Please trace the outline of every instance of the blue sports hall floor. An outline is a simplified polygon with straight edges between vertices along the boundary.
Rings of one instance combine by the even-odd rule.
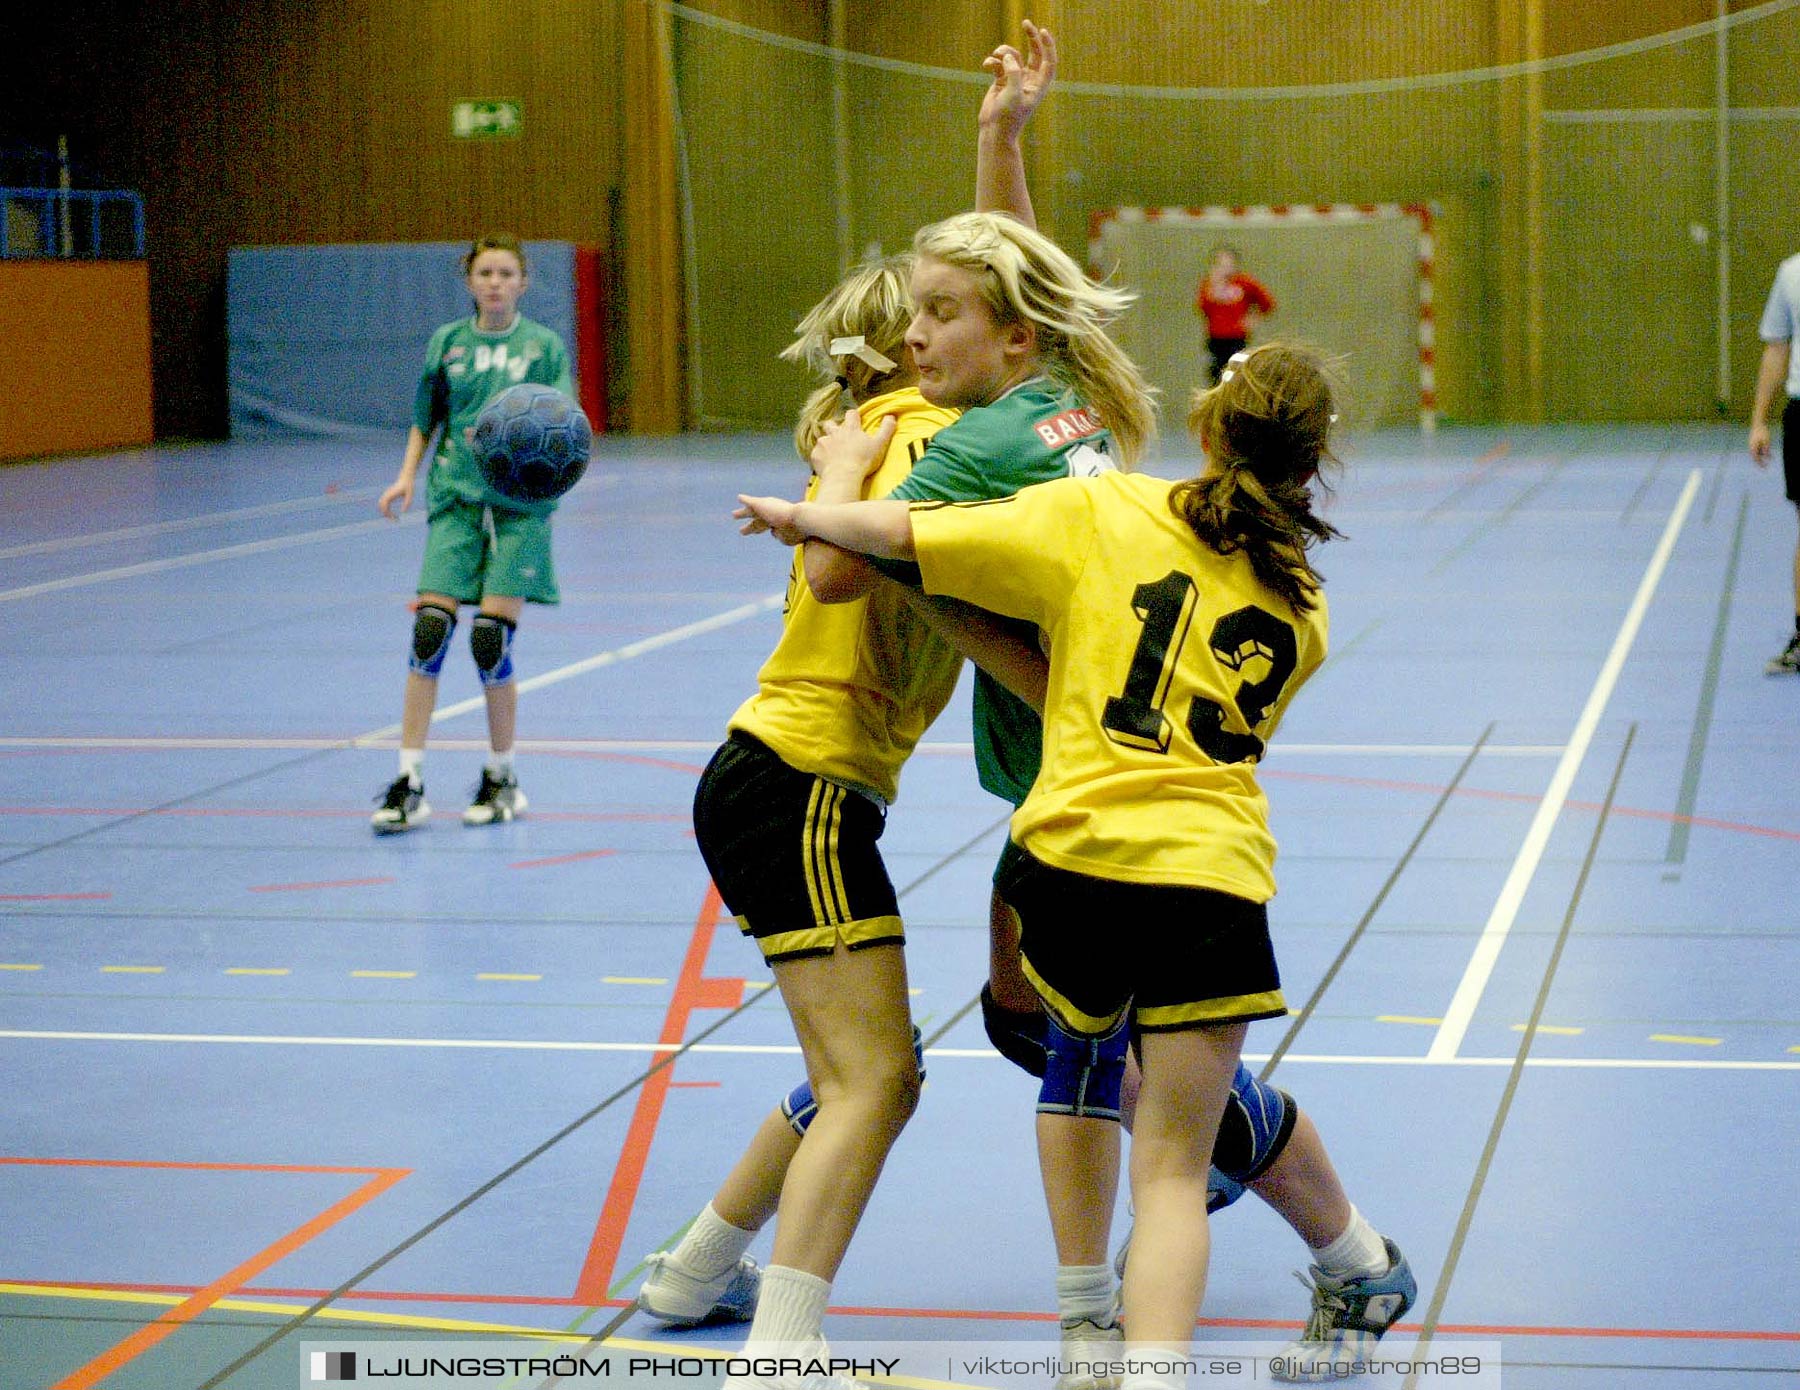
[[[690,834],[693,782],[777,635],[787,555],[728,519],[737,490],[799,490],[803,470],[778,436],[609,441],[555,522],[562,606],[528,611],[517,642],[524,819],[473,831],[455,815],[478,775],[485,725],[462,637],[446,670],[426,779],[438,817],[404,838],[370,834],[371,799],[391,777],[422,519],[384,523],[373,502],[398,460],[398,440],[163,448],[0,469],[0,1390],[300,1385],[302,1346],[362,1336],[467,1339],[556,1332],[546,1345],[729,1346],[741,1328],[671,1335],[627,1308],[645,1254],[670,1241],[703,1203],[757,1120],[799,1075],[793,1036],[757,955],[721,913]],[[1358,1205],[1410,1255],[1422,1292],[1402,1332],[1501,1345],[1507,1390],[1729,1390],[1800,1385],[1800,791],[1800,678],[1763,674],[1788,633],[1795,513],[1729,427],[1464,429],[1355,438],[1331,514],[1350,539],[1325,549],[1334,653],[1295,705],[1263,768],[1282,852],[1272,921],[1293,1017],[1253,1027],[1248,1053],[1315,1117]],[[930,1080],[834,1288],[831,1338],[1055,1341],[1053,1257],[1034,1172],[1030,1084],[993,1053],[970,1006],[985,969],[987,887],[1006,809],[976,788],[962,696],[910,764],[882,846],[902,898]],[[1305,1317],[1304,1246],[1250,1198],[1219,1217],[1200,1341],[1281,1343]],[[1157,472],[1192,464],[1177,442]]]

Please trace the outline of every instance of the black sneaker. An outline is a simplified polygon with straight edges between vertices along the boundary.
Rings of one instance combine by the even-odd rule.
[[[516,776],[510,772],[502,778],[496,778],[490,770],[484,768],[481,781],[462,817],[464,825],[477,826],[510,821],[529,804],[519,787]]]
[[[423,824],[431,816],[431,810],[424,798],[422,782],[415,785],[404,772],[390,784],[379,798],[381,805],[371,818],[372,829],[378,834],[392,834],[404,832]]]
[[[1775,675],[1800,673],[1800,632],[1796,632],[1781,653],[1769,660],[1765,668],[1766,674]]]

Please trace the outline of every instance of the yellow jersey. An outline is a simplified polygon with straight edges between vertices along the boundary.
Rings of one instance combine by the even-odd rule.
[[[913,613],[896,587],[886,583],[854,602],[827,605],[816,600],[805,581],[803,548],[796,548],[790,573],[782,636],[759,673],[758,690],[734,713],[729,726],[757,737],[792,767],[869,794],[886,804],[896,799],[901,766],[955,691],[962,657]],[[956,418],[957,412],[929,405],[914,387],[875,396],[858,409],[861,426],[872,434],[887,415],[897,416],[897,430],[880,464],[865,483],[863,497],[882,497],[906,477],[933,434]]]
[[[1260,903],[1273,896],[1275,845],[1254,767],[1295,692],[1325,658],[1328,621],[1322,593],[1312,612],[1300,615],[1256,579],[1244,554],[1221,555],[1204,545],[1168,505],[1172,482],[1143,475],[1110,472],[1042,483],[1003,500],[970,503],[915,502],[910,518],[925,589],[1037,624],[1049,641],[1043,768],[1012,822],[1013,839],[1046,864],[1103,879],[1211,888]]]

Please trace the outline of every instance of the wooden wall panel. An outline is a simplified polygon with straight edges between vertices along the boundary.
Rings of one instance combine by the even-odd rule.
[[[70,106],[101,105],[121,116],[102,164],[146,194],[158,378],[157,427],[163,435],[218,435],[225,425],[223,289],[225,252],[233,244],[456,239],[499,228],[534,237],[608,242],[608,207],[619,182],[618,5],[534,2],[510,7],[442,0],[189,0],[154,11],[113,0],[74,6],[63,18],[59,48],[112,44],[131,76],[103,99],[91,92],[69,95]],[[517,141],[457,141],[451,137],[451,106],[460,99],[522,100],[525,130]]]
[[[1550,55],[1576,53],[1664,33],[1713,19],[1715,10],[1712,0],[1635,0],[1630,4],[1549,4],[1545,6],[1545,46]]]
[[[82,262],[0,260],[0,355],[7,383],[7,405],[0,413],[0,460],[146,444],[152,439],[149,307],[146,266],[138,262]]]
[[[58,8],[8,6],[0,36],[25,57],[0,102],[11,128],[46,141],[69,129],[81,155],[148,196],[159,431],[201,435],[224,429],[223,262],[231,243],[458,238],[483,228],[607,243],[624,181],[620,0],[259,0],[188,0],[152,9],[123,0],[72,0]],[[1527,233],[1577,209],[1595,219],[1594,256],[1621,256],[1609,285],[1631,284],[1637,221],[1607,198],[1619,190],[1599,139],[1548,138],[1534,111],[1710,103],[1710,39],[1543,79],[1402,93],[1212,102],[1077,92],[1071,84],[1223,88],[1437,74],[1525,57],[1523,15],[1540,15],[1534,52],[1557,54],[1643,37],[1712,17],[1712,0],[1641,0],[1632,6],[1555,4],[1547,0],[1292,0],[1171,6],[1164,0],[1058,0],[1046,10],[1064,46],[1064,88],[1039,116],[1032,156],[1040,219],[1065,248],[1080,253],[1093,207],[1207,201],[1435,199],[1448,208],[1444,300],[1468,312],[1442,318],[1445,394],[1473,413],[1521,411],[1527,344],[1552,307],[1582,290],[1560,255],[1526,256]],[[828,61],[771,48],[756,58],[681,53],[705,117],[689,112],[690,166],[727,171],[696,191],[693,294],[724,299],[707,332],[741,335],[745,361],[763,361],[836,262]],[[1020,0],[842,0],[852,49],[947,70],[934,76],[851,69],[851,245],[896,249],[917,225],[968,205],[978,81],[961,81],[1026,8]],[[1766,120],[1733,123],[1734,314],[1752,314],[1775,256],[1795,241],[1784,201],[1794,124]],[[1800,13],[1736,30],[1730,57],[1734,99],[1740,106],[1790,106],[1800,57]],[[1683,136],[1634,143],[1625,158],[1643,189],[1667,180],[1685,207],[1710,177],[1710,149]],[[828,34],[832,0],[689,0],[735,22],[818,43]],[[450,103],[479,97],[522,100],[526,134],[517,142],[454,142],[448,133]],[[716,382],[772,423],[785,418],[797,391],[791,367],[734,367]],[[1621,336],[1667,332],[1667,317],[1638,290],[1608,302]],[[1595,382],[1570,388],[1581,409],[1604,414],[1603,365],[1581,362]],[[1739,389],[1754,366],[1739,352]]]

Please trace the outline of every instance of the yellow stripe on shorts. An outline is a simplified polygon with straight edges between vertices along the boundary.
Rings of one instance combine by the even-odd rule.
[[[807,889],[816,922],[836,925],[848,919],[849,911],[843,892],[841,870],[837,863],[837,839],[843,790],[821,779],[815,779],[808,806],[803,854]]]

